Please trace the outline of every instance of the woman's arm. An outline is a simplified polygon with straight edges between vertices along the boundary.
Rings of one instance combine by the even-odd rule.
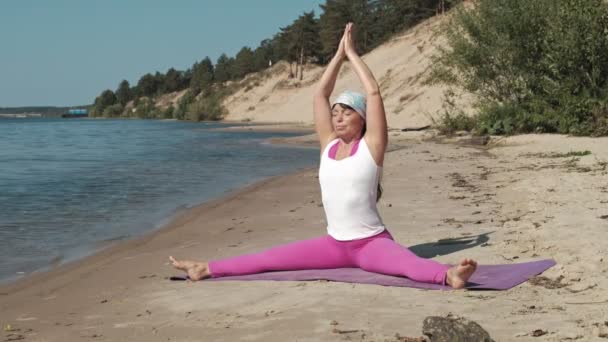
[[[339,44],[337,52],[328,65],[320,80],[314,95],[313,106],[315,127],[318,135],[322,152],[335,135],[331,120],[331,108],[329,98],[334,88],[338,73],[346,55],[344,48],[344,43],[346,32],[345,28],[345,32]]]
[[[383,162],[384,155],[388,141],[387,124],[386,116],[382,98],[378,84],[371,71],[356,52],[352,35],[353,24],[349,23],[346,28],[345,53],[359,79],[362,83],[366,93],[366,100],[367,104],[366,113],[366,132],[365,137],[376,163],[381,166]]]

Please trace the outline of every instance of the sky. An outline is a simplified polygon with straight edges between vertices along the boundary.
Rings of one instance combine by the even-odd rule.
[[[72,106],[89,104],[105,89],[115,90],[121,80],[126,79],[133,85],[146,73],[165,72],[172,67],[183,71],[208,55],[214,63],[223,52],[232,57],[244,46],[256,48],[263,39],[270,38],[282,27],[289,25],[301,14],[313,10],[319,16],[321,0],[149,0],[0,0],[0,107],[37,106]]]

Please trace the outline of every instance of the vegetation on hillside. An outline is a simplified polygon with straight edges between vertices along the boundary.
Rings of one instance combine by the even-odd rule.
[[[471,129],[480,134],[508,134],[538,132],[562,133],[580,135],[608,135],[608,4],[602,0],[478,0],[469,6],[459,6],[442,29],[446,36],[447,46],[439,51],[434,60],[431,81],[447,84],[475,95],[477,113],[472,117],[466,115],[454,105],[453,98],[448,96],[443,121],[443,130],[448,131]]]
[[[264,70],[274,63],[282,60],[289,63],[288,77],[302,79],[305,63],[325,64],[333,54],[347,22],[355,22],[358,28],[355,38],[361,53],[367,52],[385,41],[397,32],[404,30],[437,13],[446,9],[459,0],[327,0],[320,6],[322,11],[318,19],[313,11],[303,13],[289,25],[281,28],[272,38],[264,39],[255,49],[244,47],[232,58],[223,53],[214,64],[208,56],[194,63],[191,68],[182,71],[171,68],[165,73],[159,72],[144,74],[134,86],[126,80],[121,81],[116,90],[105,90],[96,98],[91,112],[92,116],[154,118],[169,118],[193,120],[210,120],[221,119],[225,111],[222,107],[222,99],[237,90],[239,86],[252,86],[247,82],[242,81],[247,74]],[[162,95],[181,91],[185,92],[175,105],[159,106],[155,104]]]

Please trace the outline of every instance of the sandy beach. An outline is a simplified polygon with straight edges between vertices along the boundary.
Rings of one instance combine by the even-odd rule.
[[[385,224],[399,242],[412,248],[416,253],[448,263],[467,256],[486,264],[510,263],[552,258],[558,263],[540,277],[507,291],[434,291],[318,281],[306,282],[172,282],[166,278],[180,273],[169,267],[167,256],[203,259],[218,258],[256,251],[271,246],[326,233],[316,168],[268,179],[187,211],[159,231],[139,239],[118,244],[83,260],[0,287],[0,319],[3,341],[127,341],[233,341],[237,340],[294,341],[404,341],[404,337],[420,337],[423,318],[430,316],[458,315],[477,322],[497,341],[542,341],[601,340],[608,336],[608,286],[605,236],[608,226],[607,139],[531,135],[491,139],[486,147],[466,145],[466,137],[449,141],[418,132],[392,132],[390,138],[394,150],[386,155],[383,183],[385,194],[379,205]],[[459,239],[462,243],[445,245],[436,243],[443,239]],[[563,156],[572,151],[591,151],[580,157]]]

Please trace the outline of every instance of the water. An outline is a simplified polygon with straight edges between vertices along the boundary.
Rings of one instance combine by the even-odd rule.
[[[169,121],[65,119],[0,119],[0,280],[5,282],[36,271],[90,254],[105,242],[130,238],[158,228],[176,211],[218,196],[228,191],[267,177],[315,165],[318,161],[318,151],[314,149],[274,146],[263,143],[269,136],[293,136],[289,133],[221,132],[210,129],[228,126],[220,123],[197,123]]]

